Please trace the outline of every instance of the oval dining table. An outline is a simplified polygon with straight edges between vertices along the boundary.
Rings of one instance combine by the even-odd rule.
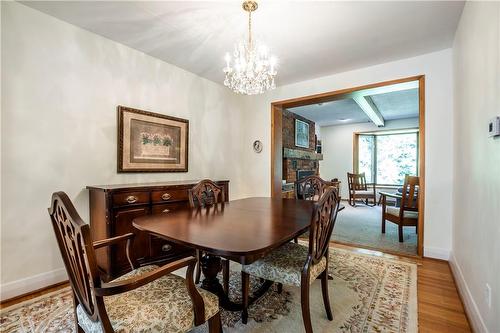
[[[222,269],[221,257],[243,264],[249,264],[262,257],[274,249],[306,232],[309,227],[314,207],[314,201],[261,197],[253,197],[213,205],[205,208],[187,209],[136,218],[133,222],[134,227],[140,230],[190,248],[202,251],[204,255],[201,259],[201,267],[204,277],[201,287],[217,295],[221,306],[227,310],[236,311],[241,310],[241,305],[230,301],[228,295],[220,283],[217,276]],[[265,281],[259,289],[251,298],[250,302],[254,301],[264,294],[267,289],[273,284],[269,281]]]

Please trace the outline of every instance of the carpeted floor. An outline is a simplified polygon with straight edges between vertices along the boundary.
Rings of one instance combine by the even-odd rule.
[[[364,246],[377,249],[405,254],[417,255],[417,235],[415,232],[415,227],[404,227],[404,243],[398,242],[398,230],[397,225],[390,222],[386,222],[386,234],[381,234],[381,206],[371,207],[359,204],[355,207],[350,206],[347,202],[341,202],[345,205],[345,209],[339,212],[332,236],[332,240],[353,245]]]
[[[334,280],[329,281],[330,299],[334,317],[333,321],[327,320],[321,295],[320,281],[316,280],[311,287],[310,300],[313,328],[315,332],[417,332],[417,268],[414,263],[355,253],[333,247],[330,251],[329,271]],[[71,294],[69,287],[1,310],[0,332],[73,332],[74,319],[71,308]],[[300,288],[285,286],[282,294],[278,295],[274,289],[249,308],[249,323],[244,326],[240,320],[240,313],[222,311],[224,332],[290,332],[303,332],[300,302]],[[240,300],[240,275],[237,265],[232,265],[231,282],[230,281],[232,299]],[[207,332],[207,327],[201,326],[194,329],[192,333]],[[259,283],[256,278],[251,284]]]

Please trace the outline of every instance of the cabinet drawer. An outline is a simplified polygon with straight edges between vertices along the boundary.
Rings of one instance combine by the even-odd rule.
[[[168,213],[176,210],[189,208],[189,203],[186,201],[183,201],[179,202],[174,202],[166,204],[156,204],[152,206],[152,214],[158,214],[162,213],[166,214]]]
[[[124,192],[122,193],[117,193],[113,195],[113,205],[116,206],[120,206],[136,204],[148,204],[150,200],[150,196],[149,192]]]
[[[184,254],[187,255],[193,254],[190,252],[194,252],[192,249],[173,243],[159,237],[151,236],[150,243],[150,256],[153,261],[159,260],[167,258],[171,258],[178,257]]]
[[[176,201],[187,201],[188,199],[188,189],[174,189],[170,190],[162,190],[152,191],[152,201],[155,203],[163,202]]]

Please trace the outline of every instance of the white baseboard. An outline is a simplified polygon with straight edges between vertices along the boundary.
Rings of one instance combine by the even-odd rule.
[[[487,328],[476,304],[469,289],[466,281],[464,277],[461,269],[452,252],[450,255],[449,263],[460,295],[464,304],[465,310],[471,325],[474,332],[481,333],[487,333],[489,332]]]
[[[66,271],[63,267],[52,271],[46,272],[29,277],[17,280],[0,285],[0,299],[5,300],[49,286],[66,280],[68,279]]]
[[[444,260],[448,261],[450,257],[450,251],[446,249],[439,248],[429,247],[424,246],[424,257],[425,257]]]

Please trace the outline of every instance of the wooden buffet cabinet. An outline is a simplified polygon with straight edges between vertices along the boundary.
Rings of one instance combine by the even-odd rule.
[[[133,251],[140,264],[151,263],[164,264],[193,254],[193,250],[172,243],[168,241],[139,231],[132,226],[132,221],[139,216],[154,214],[167,214],[172,211],[189,207],[188,190],[198,183],[198,181],[175,181],[172,182],[114,185],[86,186],[89,191],[90,221],[91,230],[94,241],[112,237],[131,232],[136,234]],[[98,249],[96,253],[98,266],[104,280],[109,281],[131,270],[127,260],[124,243],[106,248]],[[223,187],[226,201],[229,197],[228,189],[229,180],[216,181],[217,185]]]

